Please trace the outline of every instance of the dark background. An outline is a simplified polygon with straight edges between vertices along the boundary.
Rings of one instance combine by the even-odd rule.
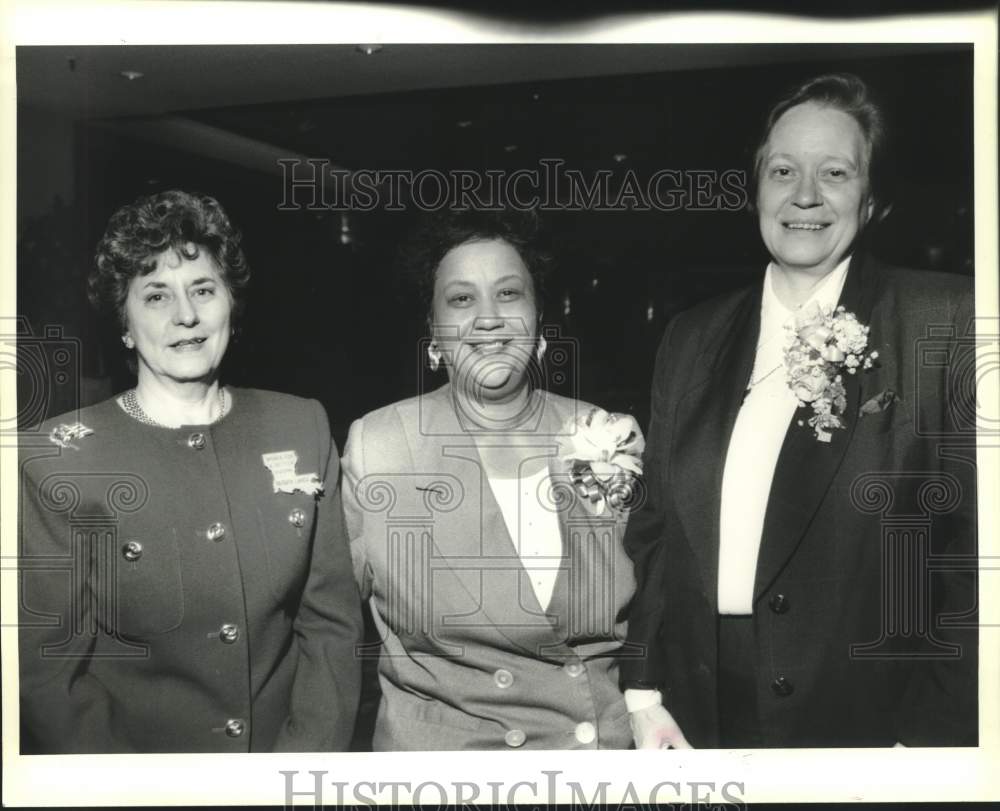
[[[18,47],[18,327],[37,362],[21,380],[21,425],[109,396],[131,384],[114,329],[100,329],[82,291],[94,248],[112,211],[141,194],[169,188],[197,189],[217,197],[244,234],[244,247],[254,273],[242,335],[227,357],[226,381],[319,398],[327,408],[339,446],[353,418],[435,382],[418,368],[424,313],[397,288],[392,258],[416,211],[337,212],[278,209],[287,192],[275,156],[325,158],[346,169],[537,170],[541,158],[560,159],[589,179],[600,169],[612,170],[618,183],[629,168],[642,180],[658,170],[746,170],[768,105],[790,86],[825,71],[850,70],[865,79],[884,103],[895,138],[889,155],[896,181],[894,210],[874,235],[878,256],[898,264],[968,274],[973,272],[972,51],[964,45],[782,45],[388,46],[368,57],[349,46]],[[746,210],[615,211],[577,210],[544,214],[557,267],[548,287],[545,318],[567,344],[569,362],[548,368],[553,389],[645,418],[653,354],[668,317],[683,308],[759,277],[766,261],[753,216]],[[51,348],[66,344],[75,356],[73,374],[59,379]],[[131,82],[117,74],[138,64],[147,75]]]

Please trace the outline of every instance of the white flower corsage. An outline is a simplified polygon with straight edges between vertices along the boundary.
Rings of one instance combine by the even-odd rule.
[[[817,440],[830,443],[832,437],[831,430],[845,427],[841,417],[847,408],[846,393],[843,383],[842,373],[855,374],[858,369],[869,369],[878,357],[877,350],[865,355],[868,341],[869,327],[860,323],[854,314],[839,306],[834,310],[813,304],[796,315],[794,326],[787,327],[793,334],[791,343],[784,351],[788,385],[799,401],[799,407],[812,405],[813,415],[807,422],[814,429]],[[798,425],[804,425],[805,421],[799,420]]]
[[[609,510],[622,511],[632,496],[634,479],[642,473],[642,455],[645,443],[640,427],[632,415],[607,412],[595,406],[585,414],[579,415],[567,423],[564,432],[564,459],[572,481],[583,502],[595,516]]]

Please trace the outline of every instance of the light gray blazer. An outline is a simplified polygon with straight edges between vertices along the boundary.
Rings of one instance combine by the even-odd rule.
[[[448,385],[433,392],[381,408],[354,422],[345,448],[343,497],[356,574],[364,596],[369,597],[381,642],[365,654],[378,656],[382,696],[374,737],[374,750],[550,749],[627,748],[631,741],[627,712],[619,685],[617,660],[627,629],[622,614],[636,587],[631,564],[621,545],[625,519],[593,518],[571,487],[558,453],[557,434],[566,422],[589,405],[546,392],[536,392],[533,434],[539,441],[528,453],[549,458],[552,508],[558,511],[563,547],[555,589],[547,612],[539,605],[482,468],[475,444],[462,427]]]

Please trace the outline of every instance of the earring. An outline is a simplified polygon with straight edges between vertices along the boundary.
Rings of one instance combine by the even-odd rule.
[[[543,335],[539,337],[536,347],[536,353],[538,362],[541,363],[542,359],[547,348],[547,343],[546,339]]]
[[[126,334],[122,336],[122,341],[126,348],[133,349],[135,345],[132,337]]]
[[[436,372],[440,365],[442,355],[436,343],[432,342],[428,346],[427,350],[429,367],[432,372]]]

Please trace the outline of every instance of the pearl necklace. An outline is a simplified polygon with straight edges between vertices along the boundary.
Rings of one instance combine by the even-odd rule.
[[[168,426],[151,418],[142,408],[138,401],[136,389],[130,389],[121,396],[120,403],[127,414],[142,423],[158,427],[172,428],[175,426]],[[210,423],[214,423],[220,420],[227,413],[229,405],[224,387],[220,386],[218,390],[218,414],[210,419]]]

